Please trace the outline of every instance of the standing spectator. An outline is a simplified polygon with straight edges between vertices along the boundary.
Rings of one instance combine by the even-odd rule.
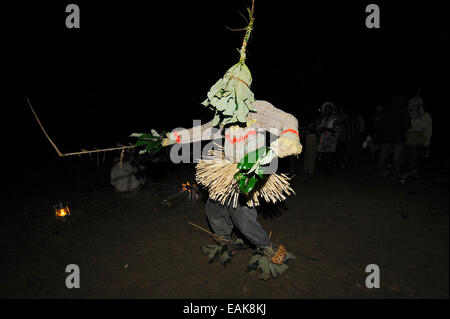
[[[343,129],[344,122],[345,124],[348,118],[348,117],[346,113],[342,107],[337,107],[339,111],[334,113],[337,114],[339,118],[340,129],[340,133],[338,137],[336,154],[336,158],[337,166],[341,168],[345,168],[346,160],[346,142],[347,138],[345,130],[346,129]]]
[[[432,118],[430,114],[426,112],[423,106],[423,98],[416,96],[409,101],[408,111],[411,119],[411,127],[407,132],[406,144],[407,146],[407,156],[409,164],[407,173],[403,175],[404,180],[409,177],[418,178],[419,176],[419,163],[421,154],[425,154],[428,155],[432,132]]]
[[[320,139],[318,147],[317,152],[321,153],[322,159],[322,167],[326,176],[329,176],[332,172],[333,164],[334,164],[337,145],[339,134],[339,119],[337,114],[333,112],[334,104],[330,102],[327,102],[322,105],[322,120],[320,124],[319,130],[320,134]]]
[[[392,101],[391,105],[387,108],[380,123],[380,137],[381,147],[375,171],[375,176],[381,176],[392,153],[391,171],[390,173],[392,178],[397,179],[401,178],[399,175],[404,158],[406,135],[407,130],[411,127],[411,123],[407,109],[408,100],[402,96],[395,96]]]
[[[342,147],[342,150],[338,150],[342,153],[342,158],[341,167],[348,169],[357,168],[359,156],[361,152],[362,144],[364,139],[365,127],[365,123],[364,119],[361,115],[351,114],[345,116],[345,118],[341,121],[339,138],[342,142],[338,147]]]
[[[304,145],[304,153],[303,157],[304,165],[304,174],[315,174],[315,168],[317,156],[317,147],[318,143],[317,126],[316,122],[310,122],[305,133]]]
[[[379,145],[380,139],[380,129],[381,123],[383,116],[383,106],[379,105],[377,105],[374,110],[373,113],[372,117],[371,126],[368,130],[371,137],[374,143]]]
[[[360,168],[364,170],[377,161],[378,155],[380,148],[380,130],[381,122],[383,114],[383,108],[381,105],[377,105],[374,109],[371,117],[366,128],[366,131],[364,135],[364,140],[362,143],[362,147],[361,152],[359,158],[359,164]]]

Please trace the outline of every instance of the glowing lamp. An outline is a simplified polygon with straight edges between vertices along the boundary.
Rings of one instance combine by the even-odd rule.
[[[65,221],[70,215],[70,211],[67,203],[59,202],[58,204],[54,205],[55,212],[55,216],[57,220],[60,220]]]

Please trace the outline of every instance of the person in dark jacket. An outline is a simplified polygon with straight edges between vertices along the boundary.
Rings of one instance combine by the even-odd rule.
[[[365,126],[365,122],[363,117],[354,112],[350,112],[343,116],[341,114],[341,128],[339,137],[340,141],[338,144],[338,151],[340,155],[340,164],[341,168],[344,168],[349,170],[356,169],[358,165],[360,159],[362,144],[364,140]]]
[[[375,176],[381,176],[392,154],[391,169],[390,174],[392,178],[399,178],[400,170],[404,160],[406,136],[407,130],[411,127],[411,123],[407,109],[408,101],[404,96],[397,95],[393,99],[391,105],[386,110],[380,123],[380,136],[381,148],[375,171]]]

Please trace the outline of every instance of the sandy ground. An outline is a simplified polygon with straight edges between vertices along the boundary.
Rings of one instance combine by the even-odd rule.
[[[186,180],[193,180],[193,166],[180,167],[163,178],[164,185],[158,184],[130,194],[118,194],[110,187],[84,187],[82,183],[77,187],[68,187],[67,176],[77,175],[77,171],[66,173],[65,184],[56,178],[27,186],[28,191],[2,201],[0,243],[1,254],[0,273],[0,298],[316,298],[449,298],[449,236],[448,183],[437,183],[431,175],[414,182],[402,184],[393,181],[370,179],[366,173],[337,172],[332,178],[324,179],[317,176],[298,174],[292,182],[297,194],[286,202],[286,209],[280,209],[278,214],[266,211],[260,212],[260,222],[267,231],[272,231],[273,240],[284,245],[298,258],[289,263],[289,270],[280,277],[264,282],[245,270],[253,249],[238,252],[226,268],[219,263],[208,264],[200,251],[201,243],[212,243],[210,237],[190,226],[188,220],[207,228],[203,200],[193,204],[182,200],[169,209],[161,204],[163,198],[157,194]],[[72,215],[68,223],[60,224],[54,222],[51,206],[58,197],[70,200]],[[65,285],[66,274],[65,269],[67,264],[78,264],[81,272],[81,289],[67,289]],[[370,263],[380,267],[381,285],[380,289],[369,289],[365,287],[366,267]]]

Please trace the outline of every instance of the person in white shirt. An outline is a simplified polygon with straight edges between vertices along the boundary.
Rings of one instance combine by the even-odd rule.
[[[407,137],[406,141],[407,149],[407,155],[409,164],[407,173],[403,175],[403,178],[413,177],[415,178],[419,177],[419,170],[421,154],[428,156],[432,133],[432,116],[424,109],[423,100],[419,95],[409,100],[408,110],[411,120],[411,127],[407,132]]]

